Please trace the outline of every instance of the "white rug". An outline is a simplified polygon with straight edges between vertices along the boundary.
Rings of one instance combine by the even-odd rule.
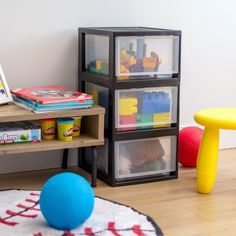
[[[44,219],[39,208],[38,200],[39,200],[40,191],[12,190],[4,190],[0,192],[0,236],[25,236],[29,235],[34,236],[75,236],[79,235],[92,236],[139,236],[161,236],[163,235],[157,224],[149,217],[127,206],[96,197],[95,200],[95,207],[93,213],[86,222],[76,229],[69,232],[54,229],[49,226]]]

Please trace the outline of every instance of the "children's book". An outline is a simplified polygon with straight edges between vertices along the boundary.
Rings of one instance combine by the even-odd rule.
[[[66,88],[66,87],[52,85],[50,86],[43,86],[39,87],[23,88],[13,89],[12,88],[11,93],[19,97],[25,98],[41,104],[49,104],[65,102],[76,101],[82,102],[82,103],[87,100],[92,99],[92,95],[91,95]]]
[[[37,105],[33,103],[29,100],[25,99],[23,99],[14,95],[13,96],[13,100],[15,104],[21,107],[34,112],[36,113],[45,112],[62,110],[77,109],[90,108],[93,104],[93,100],[86,100],[84,103],[70,102],[69,103],[65,105],[57,103],[55,104],[47,104],[45,105],[41,104],[37,106]]]
[[[21,107],[27,110],[31,111],[35,113],[39,113],[52,112],[63,110],[67,110],[80,109],[85,109],[90,108],[93,106],[91,105],[84,105],[84,104],[79,107],[80,108],[76,107],[70,107],[54,109],[44,108],[40,109],[32,107],[28,104],[24,104],[17,102],[13,100],[13,103],[20,107]]]
[[[15,101],[25,104],[24,103],[30,104],[32,107],[39,108],[49,108],[53,109],[61,107],[64,108],[73,106],[74,107],[78,107],[78,108],[82,105],[93,105],[94,101],[92,99],[86,100],[82,102],[80,101],[62,102],[47,104],[41,104],[37,102],[33,101],[32,100],[21,97],[15,96],[13,93],[12,97],[13,97]]]

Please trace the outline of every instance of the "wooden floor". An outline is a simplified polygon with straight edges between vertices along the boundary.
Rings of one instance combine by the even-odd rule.
[[[216,182],[213,191],[209,194],[200,194],[196,192],[196,170],[188,168],[180,168],[178,179],[139,185],[112,188],[99,181],[98,186],[95,190],[96,195],[100,196],[129,205],[146,214],[150,215],[157,223],[161,228],[166,236],[216,236],[220,235],[231,236],[236,236],[236,149],[219,151],[219,162]],[[38,171],[13,174],[0,175],[1,180],[0,185],[0,189],[10,188],[39,189],[48,178],[62,170],[46,170],[44,171]],[[69,169],[84,176],[89,177],[86,173],[76,168]]]

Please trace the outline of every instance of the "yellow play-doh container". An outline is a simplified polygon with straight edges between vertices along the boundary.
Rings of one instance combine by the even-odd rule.
[[[73,137],[72,138],[73,134],[73,129],[74,119],[72,118],[60,118],[58,119],[57,120],[58,137],[58,139],[61,141],[72,141]]]
[[[41,119],[40,121],[41,131],[42,139],[45,140],[50,140],[55,139],[56,133],[56,119],[54,118],[49,118],[47,119]]]
[[[81,122],[81,118],[83,117],[73,117],[74,121],[73,128],[73,136],[80,136]]]

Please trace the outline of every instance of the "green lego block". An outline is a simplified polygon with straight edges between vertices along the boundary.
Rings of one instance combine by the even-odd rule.
[[[139,129],[148,128],[152,128],[152,125],[145,125],[145,123],[152,123],[153,121],[153,115],[151,114],[137,114],[137,126],[138,124],[137,128]],[[143,124],[142,126],[138,126],[141,124]]]

